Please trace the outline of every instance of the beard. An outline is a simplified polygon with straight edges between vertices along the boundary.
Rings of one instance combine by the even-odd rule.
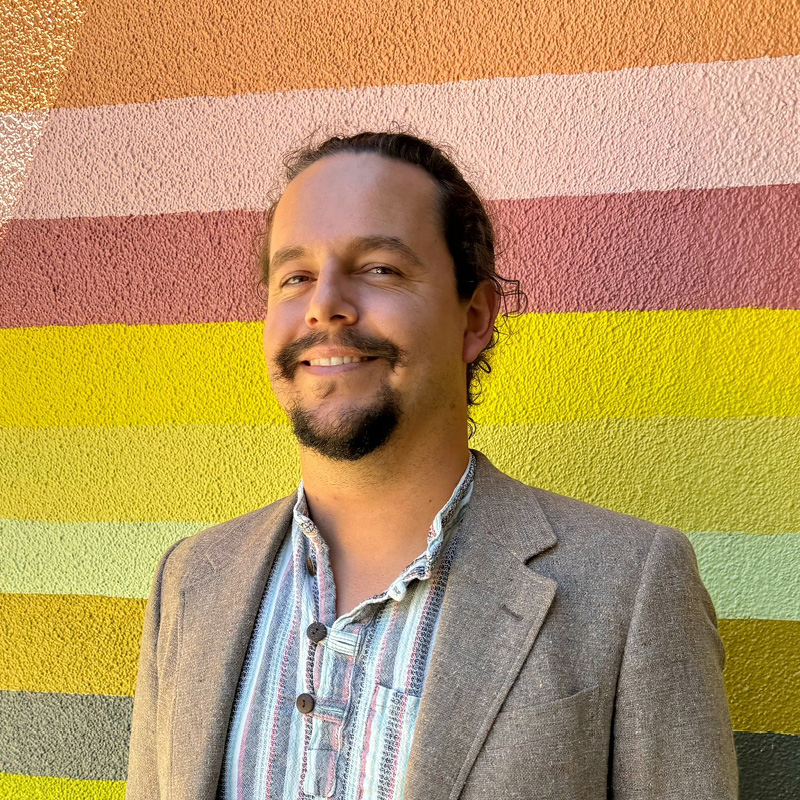
[[[324,457],[338,461],[358,461],[386,444],[400,423],[402,413],[398,395],[391,387],[384,385],[375,403],[365,408],[352,408],[343,413],[333,425],[322,424],[306,408],[294,407],[288,412],[296,438],[301,444],[314,450]]]

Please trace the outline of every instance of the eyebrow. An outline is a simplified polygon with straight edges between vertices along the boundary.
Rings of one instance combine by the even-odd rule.
[[[391,252],[406,259],[418,268],[423,268],[424,264],[416,253],[398,237],[382,235],[373,235],[353,238],[347,248],[355,254],[361,254],[368,251],[381,250]],[[310,250],[300,245],[291,245],[280,249],[273,255],[269,265],[270,271],[276,271],[290,261],[310,256]]]

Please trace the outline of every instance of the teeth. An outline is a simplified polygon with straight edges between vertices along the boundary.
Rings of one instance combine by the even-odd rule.
[[[322,358],[310,360],[310,365],[315,366],[332,366],[368,360],[368,357],[354,357],[346,356],[342,357]]]

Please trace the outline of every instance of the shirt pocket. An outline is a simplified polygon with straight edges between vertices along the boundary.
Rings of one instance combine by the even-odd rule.
[[[410,754],[412,740],[421,698],[411,694],[379,685],[373,695],[365,737],[365,744],[368,754],[362,779],[362,794],[367,797],[384,796],[393,797],[403,784]],[[391,770],[381,768],[387,763],[394,765]]]

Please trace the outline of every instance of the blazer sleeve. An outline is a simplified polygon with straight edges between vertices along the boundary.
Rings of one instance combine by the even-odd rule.
[[[133,708],[125,800],[157,800],[160,796],[158,768],[158,746],[157,716],[159,697],[158,662],[158,645],[162,619],[162,601],[164,576],[168,559],[174,549],[180,542],[176,542],[162,557],[158,565],[145,610],[144,622]]]
[[[618,680],[614,712],[610,771],[611,797],[617,800],[735,800],[738,796],[738,773],[731,721],[723,677],[725,650],[717,628],[717,619],[712,600],[699,575],[696,556],[687,535],[673,528],[657,527],[645,564],[634,604]]]

